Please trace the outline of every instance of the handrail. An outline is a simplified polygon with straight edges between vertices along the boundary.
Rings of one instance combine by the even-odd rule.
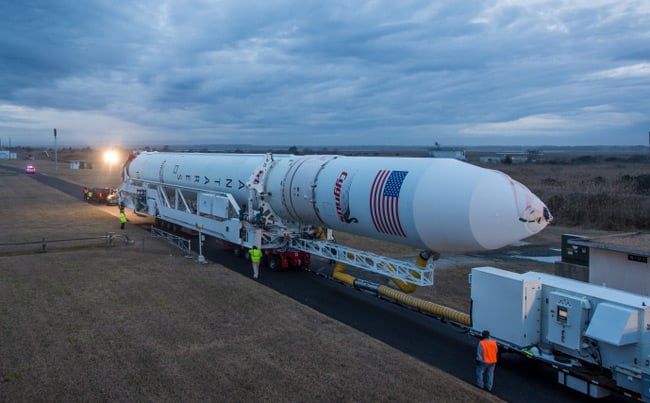
[[[17,242],[9,243],[0,243],[0,247],[15,247],[35,245],[42,245],[42,250],[45,251],[47,245],[50,244],[73,242],[87,241],[96,240],[106,240],[106,245],[111,247],[113,240],[123,238],[126,244],[132,244],[134,243],[127,235],[123,234],[116,234],[112,232],[107,232],[106,235],[79,238],[57,239],[48,240],[44,238],[40,241]]]

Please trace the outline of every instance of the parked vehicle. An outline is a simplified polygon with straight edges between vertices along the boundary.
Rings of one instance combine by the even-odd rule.
[[[94,187],[90,189],[90,194],[89,192],[88,202],[99,203],[109,205],[117,205],[117,195],[115,189],[108,187]]]

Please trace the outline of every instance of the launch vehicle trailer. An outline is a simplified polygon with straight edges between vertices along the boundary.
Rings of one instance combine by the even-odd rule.
[[[524,186],[502,173],[450,159],[368,157],[349,157],[333,155],[211,154],[147,152],[132,155],[123,167],[123,181],[118,190],[120,203],[140,214],[147,214],[181,227],[193,229],[242,248],[257,247],[268,254],[278,250],[299,251],[345,263],[416,285],[433,285],[433,264],[425,262],[411,263],[341,246],[331,241],[331,229],[403,244],[435,252],[495,249],[527,237],[543,229],[552,218],[545,205]]]
[[[491,267],[473,268],[471,273],[472,331],[478,333],[482,329],[489,329],[504,351],[519,352],[534,361],[550,365],[556,370],[558,382],[570,388],[595,398],[609,397],[611,391],[616,391],[628,397],[646,402],[650,402],[650,297],[547,274],[532,272],[520,274]]]

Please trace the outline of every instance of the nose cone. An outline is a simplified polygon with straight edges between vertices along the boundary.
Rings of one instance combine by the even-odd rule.
[[[445,252],[475,251],[497,249],[535,234],[545,228],[552,219],[550,213],[542,201],[523,185],[501,172],[482,168],[456,161],[439,161],[425,173],[416,190],[413,210],[416,228],[420,240],[431,250]]]
[[[473,193],[469,211],[469,222],[474,239],[483,249],[496,249],[538,233],[548,225],[552,219],[550,212],[544,203],[524,185],[497,171],[491,171],[495,174],[478,183]]]

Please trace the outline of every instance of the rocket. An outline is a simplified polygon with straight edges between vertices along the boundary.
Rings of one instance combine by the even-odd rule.
[[[143,152],[125,163],[123,174],[125,182],[147,183],[189,189],[198,192],[216,192],[230,195],[243,208],[257,208],[276,223],[290,227],[317,226],[439,252],[475,251],[497,249],[538,233],[553,219],[543,202],[526,187],[500,171],[487,169],[453,159],[434,158],[360,157],[332,155],[306,155],[179,153]]]

